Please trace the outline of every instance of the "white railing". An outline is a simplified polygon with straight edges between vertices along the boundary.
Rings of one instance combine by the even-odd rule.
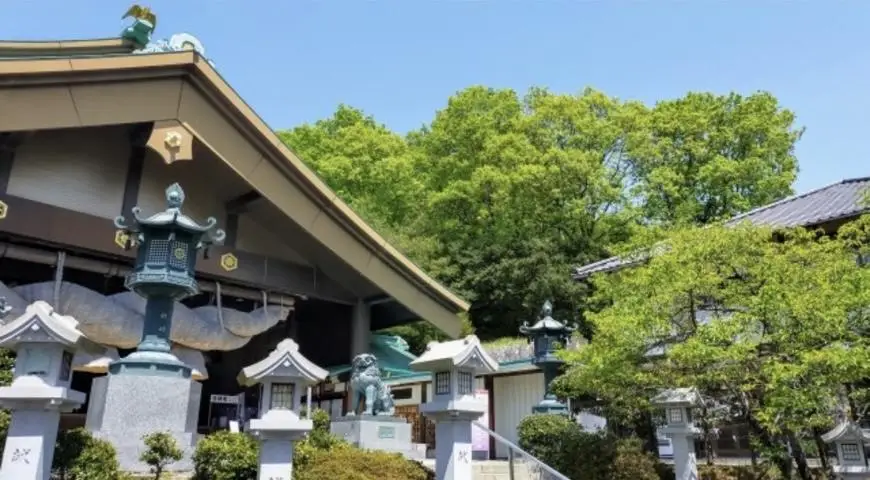
[[[572,480],[565,476],[513,443],[479,422],[473,422],[473,425],[485,432],[491,437],[506,447],[508,451],[509,479],[515,480],[516,473],[516,469],[519,463],[524,463],[533,469],[534,472],[526,471],[530,473],[540,473],[542,479],[551,480]]]

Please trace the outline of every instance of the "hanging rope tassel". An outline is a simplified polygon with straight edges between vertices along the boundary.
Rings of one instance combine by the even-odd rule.
[[[216,288],[215,293],[218,319],[222,329],[226,329],[224,327],[222,312],[221,285],[219,282],[216,282]]]
[[[52,308],[57,312],[60,301],[61,291],[61,287],[63,279],[64,268],[66,256],[66,252],[60,251],[57,254],[57,260],[54,281],[53,301]]]

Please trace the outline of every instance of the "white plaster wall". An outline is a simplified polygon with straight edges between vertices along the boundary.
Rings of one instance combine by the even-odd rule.
[[[489,393],[494,396],[494,402],[495,432],[514,443],[518,445],[517,428],[522,419],[532,414],[532,407],[538,403],[545,395],[543,373],[537,372],[526,374],[496,377],[493,380],[494,392]],[[496,457],[501,458],[506,458],[508,454],[507,448],[496,441]]]
[[[12,170],[8,194],[109,219],[118,215],[121,210],[130,149],[126,126],[88,128],[38,131],[18,148]]]

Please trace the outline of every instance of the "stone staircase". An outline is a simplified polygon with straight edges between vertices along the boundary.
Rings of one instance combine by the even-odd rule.
[[[473,461],[473,480],[538,480],[538,476],[530,471],[529,467],[523,463],[519,462],[514,462],[514,475],[511,479],[510,472],[510,467],[508,461],[504,460],[488,460],[484,461]],[[434,459],[428,459],[422,462],[424,465],[434,471]]]
[[[520,462],[514,462],[514,476],[510,477],[510,467],[508,461],[493,460],[495,461],[476,461],[473,465],[473,480],[538,480],[537,476],[530,472],[528,466]]]

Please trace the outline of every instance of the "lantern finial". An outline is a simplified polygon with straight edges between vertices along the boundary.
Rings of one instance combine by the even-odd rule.
[[[543,305],[541,311],[541,317],[544,318],[550,317],[552,314],[553,308],[552,304],[550,300],[546,300]]]
[[[165,192],[167,203],[167,208],[180,210],[185,200],[185,195],[183,190],[178,183],[174,183],[168,187]]]

